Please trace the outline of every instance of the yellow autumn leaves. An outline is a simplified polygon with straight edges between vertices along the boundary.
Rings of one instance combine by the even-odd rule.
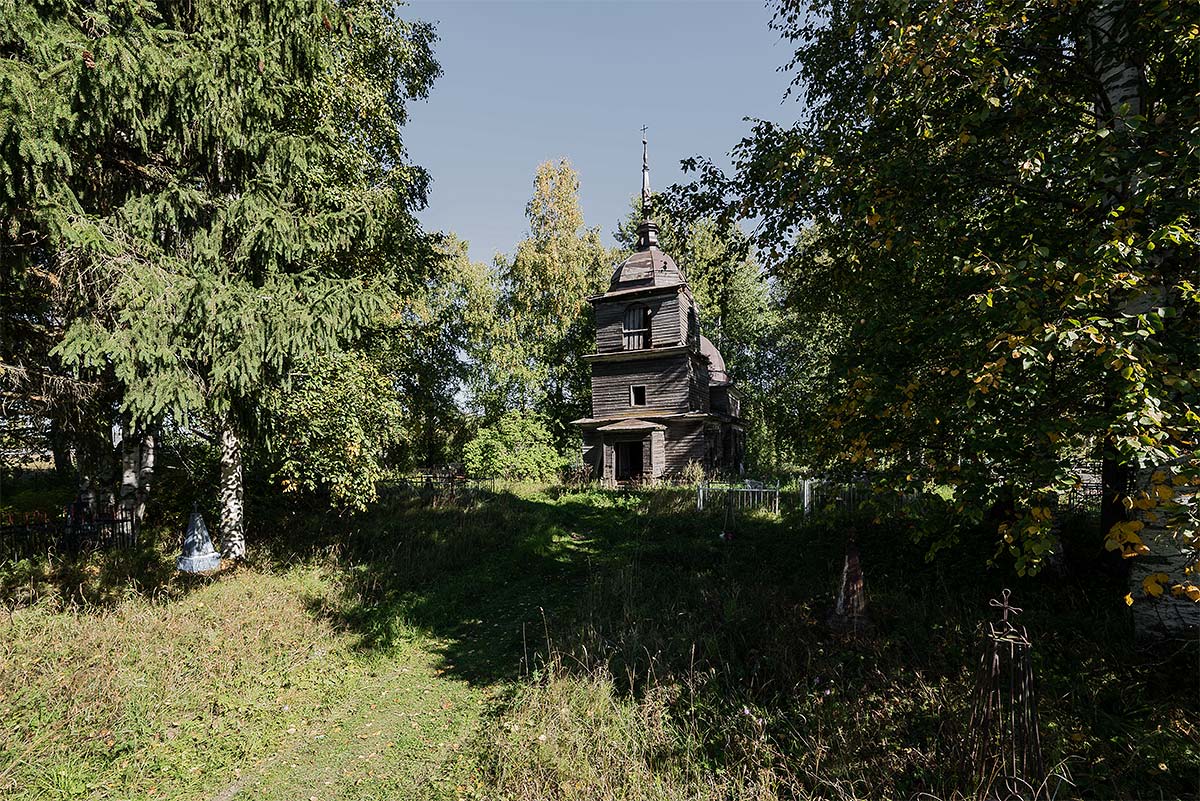
[[[1105,545],[1106,550],[1113,551],[1120,550],[1123,558],[1145,555],[1149,553],[1149,549],[1143,541],[1139,533],[1144,527],[1144,523],[1137,520],[1119,522],[1110,529]]]
[[[1171,579],[1166,573],[1158,572],[1147,575],[1142,581],[1142,588],[1147,597],[1156,598],[1163,596]],[[1200,587],[1188,582],[1176,584],[1170,588],[1171,595],[1177,598],[1186,598],[1194,602],[1200,602]],[[1126,595],[1126,604],[1132,604],[1132,596]]]

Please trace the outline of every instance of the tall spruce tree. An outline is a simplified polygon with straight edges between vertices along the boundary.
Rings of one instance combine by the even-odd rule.
[[[147,428],[165,417],[208,420],[219,433],[221,452],[221,536],[226,556],[244,556],[241,442],[266,388],[288,384],[291,366],[337,349],[387,306],[390,294],[419,279],[429,248],[411,213],[424,201],[426,175],[408,164],[400,133],[407,101],[425,96],[439,69],[431,56],[432,27],[402,20],[390,3],[373,0],[218,2],[10,2],[0,15],[0,175],[5,273],[45,272],[62,291],[57,312],[70,323],[54,351],[63,363],[86,375],[105,376],[119,388],[120,409],[133,427]]]

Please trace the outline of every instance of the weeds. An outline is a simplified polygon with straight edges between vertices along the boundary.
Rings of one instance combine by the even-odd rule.
[[[429,508],[410,500],[381,505],[366,515],[337,519],[290,510],[243,567],[213,579],[183,579],[169,569],[175,538],[167,533],[163,549],[92,558],[79,564],[34,560],[0,569],[7,612],[0,617],[0,795],[17,799],[131,797],[208,798],[237,781],[248,797],[554,799],[797,799],[954,798],[964,784],[957,770],[978,655],[976,629],[997,589],[1012,585],[1032,636],[1047,762],[1063,764],[1075,786],[1057,786],[1057,798],[1174,798],[1195,791],[1197,748],[1195,653],[1144,654],[1133,649],[1128,619],[1110,580],[1086,571],[1017,581],[960,546],[927,565],[920,549],[886,526],[859,526],[859,537],[873,627],[870,637],[844,641],[821,623],[833,599],[844,542],[838,520],[813,525],[791,517],[746,516],[733,543],[717,540],[718,520],[696,515],[686,489],[628,493],[517,486],[464,506]]]

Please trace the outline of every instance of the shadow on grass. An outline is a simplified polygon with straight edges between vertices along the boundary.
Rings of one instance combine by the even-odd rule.
[[[215,580],[217,576],[184,574],[177,571],[174,562],[177,551],[169,551],[147,533],[144,544],[135,549],[92,552],[73,557],[54,553],[47,553],[0,563],[0,607],[12,609],[44,603],[85,613],[102,613],[113,608],[122,601],[137,597],[158,601],[175,600]]]
[[[772,758],[827,781],[869,784],[874,794],[952,793],[971,706],[980,624],[993,616],[988,601],[1010,586],[1033,640],[1047,763],[1066,760],[1079,797],[1172,797],[1194,789],[1186,768],[1197,756],[1187,707],[1198,691],[1193,654],[1161,654],[1136,651],[1120,581],[1090,569],[1019,579],[1006,569],[985,567],[992,543],[984,533],[930,561],[898,526],[857,523],[872,626],[869,636],[846,641],[823,624],[833,602],[850,520],[742,515],[732,542],[719,541],[720,515],[697,515],[686,492],[608,493],[590,490],[577,493],[505,492],[462,508],[432,509],[401,502],[357,518],[339,548],[346,583],[339,599],[312,602],[312,609],[357,635],[363,651],[381,652],[419,636],[441,656],[443,672],[468,682],[491,683],[554,672],[610,675],[620,691],[636,697],[652,689],[673,688],[674,713],[687,721],[710,770],[749,758],[747,742],[769,741]]]
[[[613,558],[607,546],[618,545],[640,523],[635,499],[616,497],[600,506],[565,496],[555,499],[504,492],[461,508],[425,508],[415,501],[391,503],[355,520],[351,532],[336,548],[336,558],[343,566],[344,587],[339,599],[311,599],[312,611],[332,618],[339,627],[357,634],[362,650],[383,652],[413,637],[425,637],[444,660],[443,670],[470,682],[489,683],[517,678],[545,656],[549,622],[565,616],[573,607],[597,561]],[[296,558],[289,548],[272,555],[277,560]]]
[[[317,563],[329,565],[337,587],[307,600],[309,610],[353,635],[364,655],[385,655],[418,638],[449,678],[487,685],[520,679],[535,687],[545,675],[611,680],[618,695],[635,698],[664,692],[701,771],[721,771],[732,765],[786,769],[815,794],[835,795],[833,787],[865,787],[871,797],[910,797],[925,791],[947,798],[960,779],[955,769],[969,716],[980,624],[993,616],[987,601],[1009,586],[1033,640],[1046,763],[1066,761],[1076,788],[1063,795],[1082,798],[1182,798],[1195,790],[1197,672],[1195,651],[1140,651],[1135,647],[1121,581],[1086,563],[1073,570],[1019,579],[1006,569],[985,567],[993,545],[987,532],[969,537],[931,562],[900,526],[826,517],[740,515],[731,542],[717,539],[725,523],[720,514],[697,514],[686,490],[631,493],[521,489],[485,496],[461,507],[426,507],[416,500],[397,500],[349,518],[292,506],[258,528],[280,532],[254,547],[251,561],[268,568]],[[129,593],[170,599],[209,579],[178,576],[166,545],[110,560],[57,565],[47,587],[85,607],[113,603]],[[872,628],[867,636],[848,641],[825,626],[844,557],[845,530],[857,527]],[[44,580],[32,575],[0,574],[5,599]]]

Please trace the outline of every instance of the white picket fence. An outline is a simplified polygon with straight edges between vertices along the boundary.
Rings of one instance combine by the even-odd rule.
[[[735,510],[764,509],[778,515],[781,505],[781,497],[786,493],[790,500],[794,497],[797,509],[802,509],[804,516],[831,511],[850,512],[859,511],[863,503],[869,499],[878,504],[879,499],[866,484],[833,482],[822,479],[814,478],[801,481],[795,491],[782,491],[779,485],[767,486],[754,482],[749,482],[745,485],[735,485],[703,483],[696,487],[696,510],[708,508],[725,509],[727,504]],[[910,496],[896,499],[896,506],[905,505],[913,500]]]
[[[815,478],[802,480],[799,491],[801,503],[805,517],[820,511],[834,511],[849,512],[858,511],[864,501],[874,496],[871,489],[867,484],[849,483],[837,483]]]
[[[707,507],[722,508],[731,507],[736,510],[745,510],[762,508],[776,514],[780,512],[780,486],[754,486],[755,482],[747,482],[746,486],[699,484],[696,489],[697,493],[697,510],[703,510]]]

